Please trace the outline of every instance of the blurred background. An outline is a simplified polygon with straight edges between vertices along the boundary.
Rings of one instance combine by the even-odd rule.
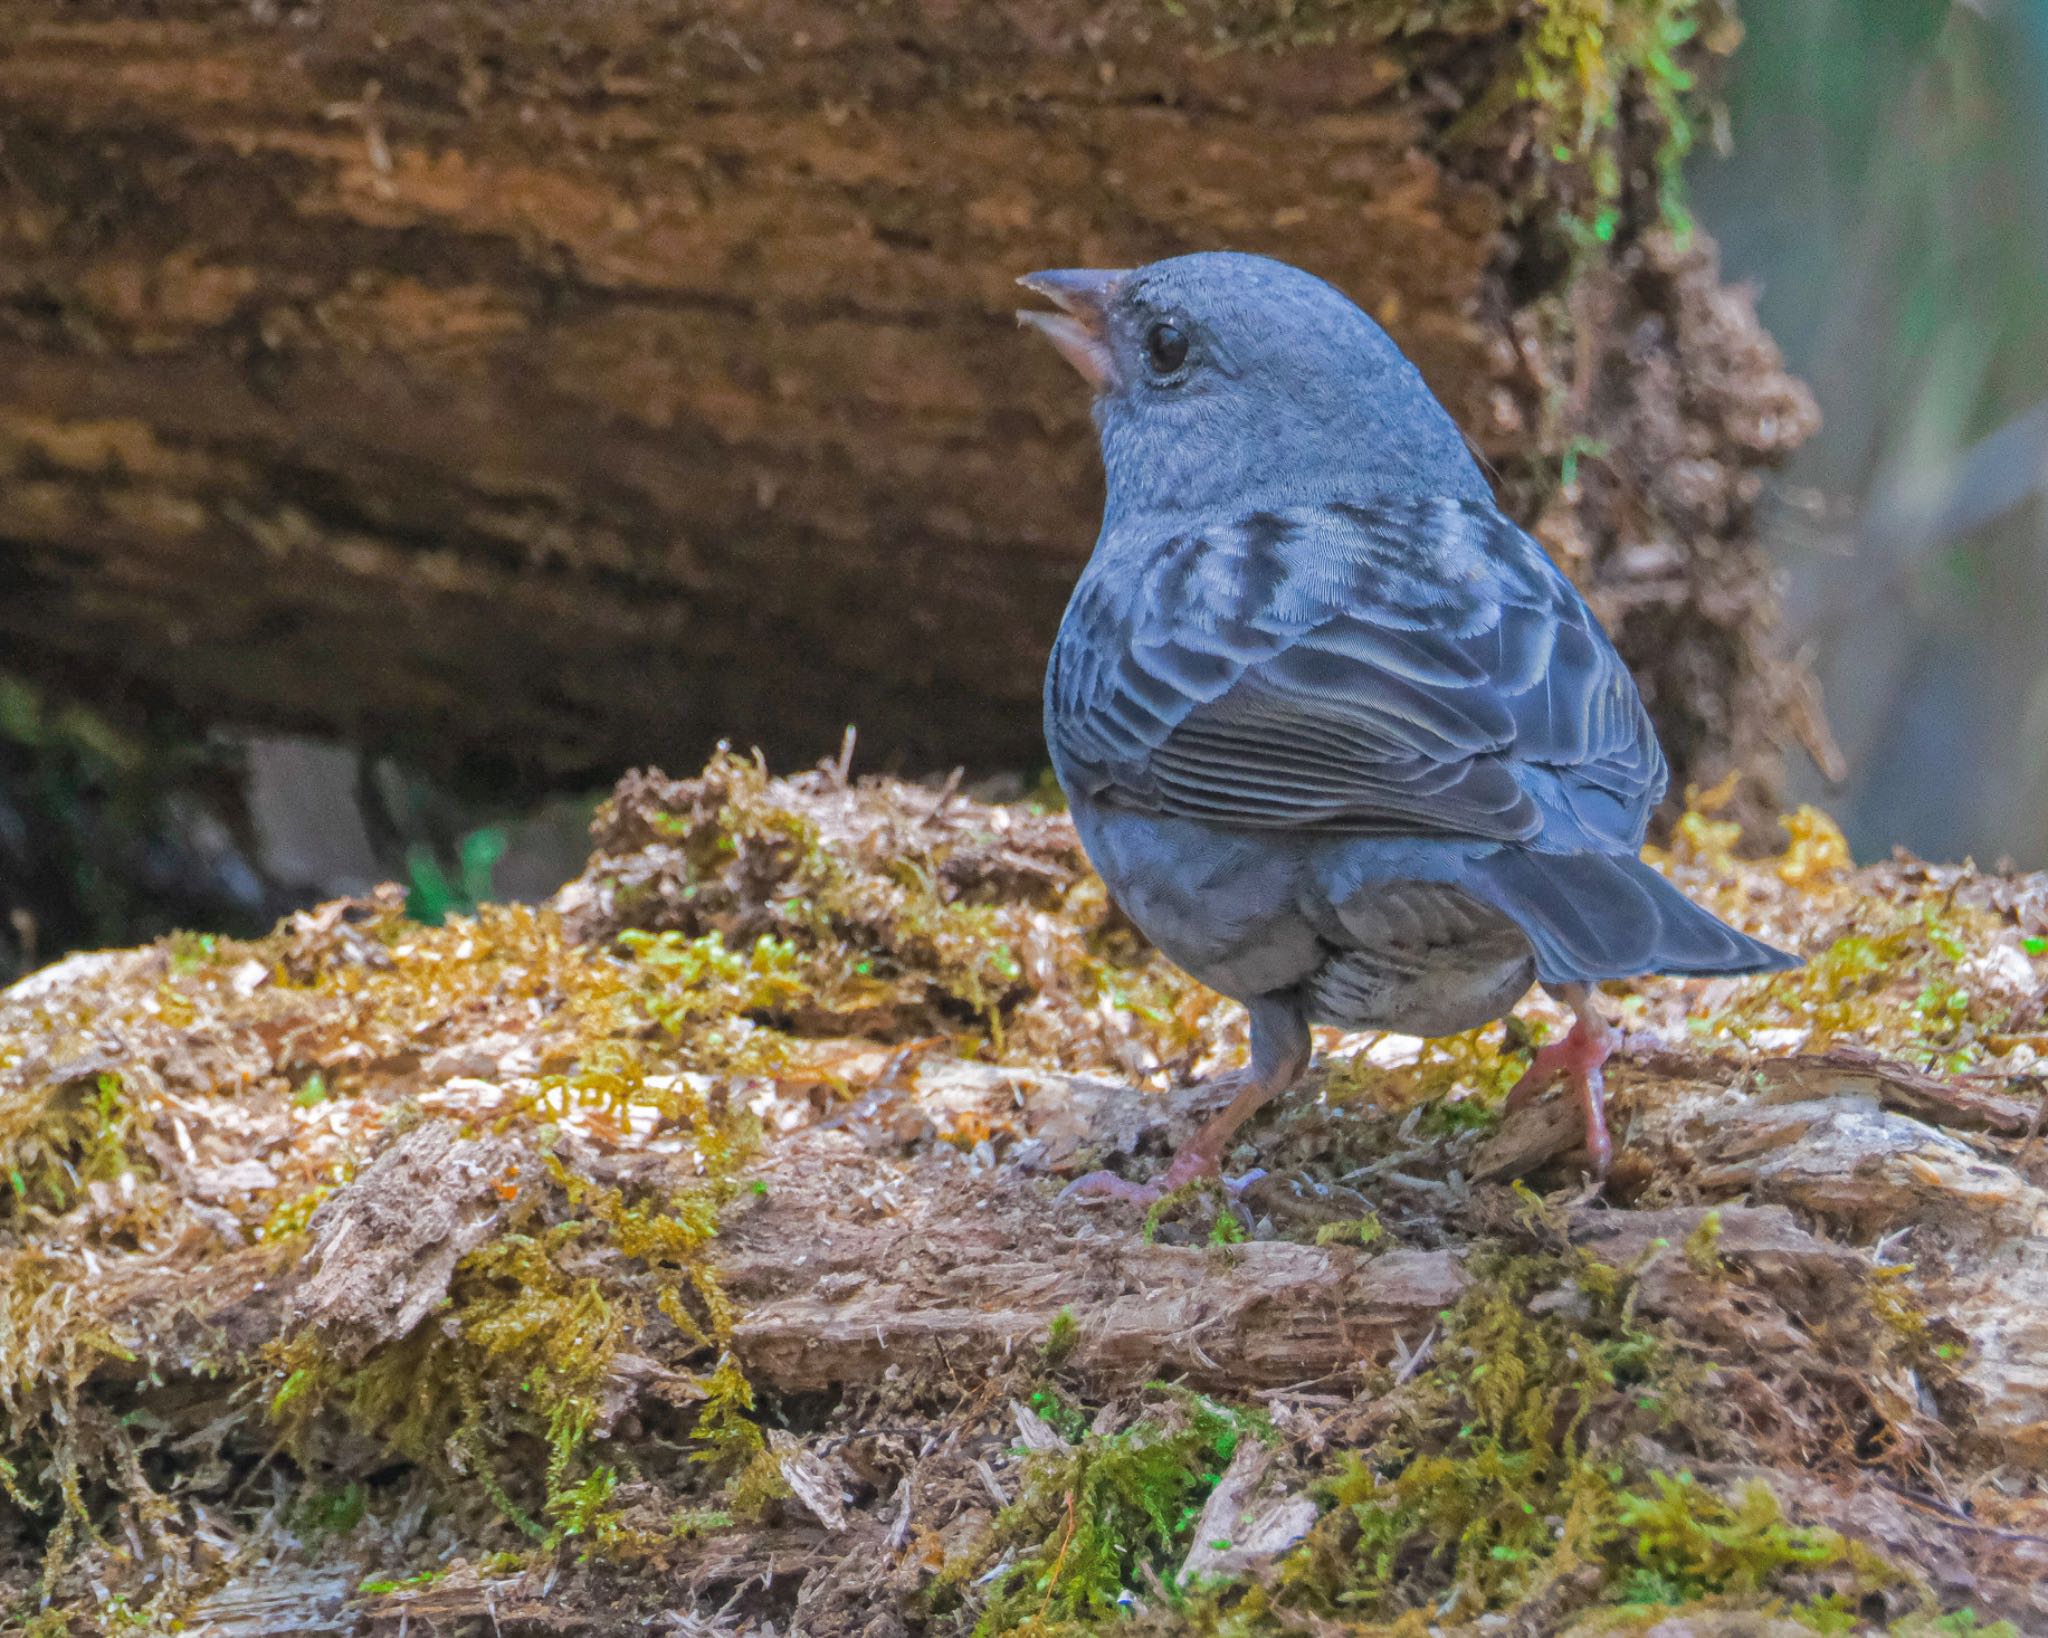
[[[1460,257],[1496,230],[1463,181],[1374,158],[1380,138],[1325,122],[1316,159],[1378,230],[1290,202],[1233,216],[1233,190],[1296,186],[1259,159],[1258,126],[1202,149],[1201,185],[1085,132],[1081,171],[1048,164],[1051,203],[997,192],[940,201],[960,235],[949,242],[917,214],[948,181],[946,144],[921,130],[915,76],[945,77],[912,51],[859,70],[904,110],[903,129],[864,136],[828,92],[864,59],[831,39],[808,47],[789,95],[832,127],[789,164],[806,186],[820,177],[856,201],[860,219],[798,246],[801,264],[851,253],[875,258],[867,312],[832,283],[801,291],[803,369],[712,355],[748,319],[725,290],[653,289],[689,259],[701,222],[735,222],[732,266],[749,267],[751,128],[694,147],[654,117],[663,68],[588,44],[520,57],[510,27],[459,62],[431,39],[357,38],[311,11],[170,7],[187,46],[218,55],[154,110],[178,129],[212,109],[213,139],[263,153],[271,118],[308,194],[279,194],[282,272],[214,264],[168,201],[177,187],[247,240],[278,240],[259,190],[201,143],[169,146],[140,115],[96,126],[94,143],[38,112],[20,114],[0,150],[0,225],[27,257],[178,245],[158,270],[89,261],[73,287],[0,266],[21,379],[50,359],[80,361],[75,392],[54,364],[46,396],[73,392],[71,418],[56,432],[29,427],[13,470],[14,524],[26,539],[71,503],[62,483],[81,470],[109,475],[85,531],[204,542],[203,530],[160,493],[120,492],[120,482],[176,464],[119,416],[183,426],[196,450],[276,411],[282,456],[247,499],[207,477],[209,506],[284,577],[326,554],[373,567],[393,556],[418,605],[397,605],[370,661],[323,648],[314,585],[300,608],[248,611],[270,665],[291,668],[308,731],[200,721],[120,677],[122,659],[87,635],[0,656],[0,978],[78,946],[132,941],[179,926],[254,929],[282,911],[396,876],[435,918],[487,895],[545,895],[581,864],[584,824],[620,757],[670,761],[672,772],[730,730],[788,761],[816,753],[845,679],[895,665],[893,688],[866,701],[864,765],[936,773],[979,754],[975,774],[1021,792],[1041,778],[1032,729],[1036,655],[1085,542],[1094,473],[1081,407],[1054,363],[987,364],[1003,344],[1009,277],[1039,243],[1165,254],[1221,238],[1331,270],[1361,292],[1488,447],[1519,516],[1543,514],[1544,484],[1601,461],[1597,438],[1538,414],[1549,400],[1580,399],[1537,371],[1511,392],[1472,361],[1502,353],[1459,316],[1424,311],[1432,291],[1480,278]],[[1783,794],[1831,811],[1861,858],[1918,853],[2048,868],[2048,5],[2039,0],[1661,0],[1612,10],[1618,50],[1625,16],[1649,18],[1628,72],[1659,119],[1674,117],[1677,53],[1712,54],[1682,195],[1720,252],[1720,278],[1753,287],[1763,323],[1824,420],[1786,464],[1774,448],[1725,462],[1731,495],[1711,524],[1657,515],[1654,476],[1587,477],[1593,513],[1627,515],[1650,494],[1648,540],[1611,534],[1588,544],[1571,520],[1546,533],[1640,666],[1688,626],[1662,626],[1648,585],[1702,540],[1755,578],[1775,561],[1786,584],[1781,640],[1817,677],[1840,754],[1838,783],[1794,751]],[[1189,130],[1250,119],[1262,100],[1382,96],[1384,78],[1342,94],[1296,77],[1270,43],[1339,8],[1257,7],[1258,31],[1166,62],[1139,43],[1087,81],[1130,107],[1197,105],[1207,76],[1241,76]],[[530,604],[507,622],[550,618],[551,574],[581,551],[611,601],[576,611],[594,668],[587,674],[463,624],[460,576],[495,563]],[[803,610],[711,617],[733,540],[795,509],[821,607],[849,612],[829,628],[802,626]],[[733,33],[682,36],[693,120],[745,116],[764,52]],[[105,39],[50,13],[22,85],[61,109],[92,98]],[[746,423],[756,467],[691,450],[687,378],[663,377],[649,339],[718,370],[717,413]],[[558,172],[465,173],[449,154],[494,119],[537,154],[587,144]],[[75,520],[52,526],[33,567],[0,529],[0,597],[29,623]],[[1418,71],[1400,116],[1436,140],[1471,52]],[[1549,230],[1506,219],[1518,304],[1566,265]],[[1038,97],[1018,39],[946,23],[968,61]],[[423,672],[467,716],[470,744],[418,706],[422,648],[486,653],[488,665]],[[431,384],[445,402],[402,396],[417,390],[374,373],[411,325],[415,355],[457,360]],[[1659,289],[1643,325],[1683,328],[1685,269],[1629,263],[1635,283]],[[1803,740],[1798,699],[1741,689],[1744,660],[1720,688],[1742,710],[1779,709],[1766,738]],[[1654,221],[1634,170],[1582,210],[1599,236],[1617,213]],[[306,425],[319,367],[355,393],[356,424]],[[295,52],[311,113],[235,65]],[[320,728],[410,667],[402,710],[365,706],[354,743]],[[1668,739],[1689,724],[1682,667],[1646,683]],[[663,718],[662,655],[691,654],[688,723]],[[562,179],[610,164],[624,180],[599,221]],[[203,682],[260,694],[244,652],[216,643]],[[1584,128],[1627,155],[1629,121],[1582,87]],[[477,755],[472,731],[497,686],[526,710]],[[954,496],[893,512],[938,460],[961,466]],[[1008,642],[987,699],[960,694],[979,644]],[[676,167],[699,178],[706,217],[663,219]],[[381,391],[430,445],[376,445]],[[801,411],[838,427],[822,444],[777,450]],[[231,375],[151,373],[150,357],[231,360]],[[923,578],[897,609],[874,588],[914,555]],[[765,685],[717,643],[781,654]],[[1774,362],[1750,360],[1759,403],[1784,406]],[[1713,625],[1696,564],[1678,613]],[[920,375],[914,353],[935,332],[950,374]],[[152,593],[108,580],[73,611]],[[529,418],[499,434],[488,384]],[[362,266],[316,288],[332,244]],[[973,270],[961,312],[939,312],[939,293]],[[469,501],[442,500],[451,472],[478,473]],[[991,516],[1030,552],[983,546]],[[1288,49],[1341,46],[1335,31],[1287,36]],[[1012,579],[946,566],[964,548]],[[1182,166],[1189,138],[1161,137],[1161,166]],[[148,35],[140,50],[171,64],[174,33]],[[1605,296],[1610,331],[1632,324],[1628,300]],[[567,94],[544,75],[580,75],[601,92]],[[1520,5],[1516,51],[1547,13]],[[660,155],[661,186],[640,181],[636,155]],[[1725,750],[1744,736],[1709,724],[1699,742]],[[528,363],[553,397],[517,397]],[[129,77],[130,87],[178,86],[176,72]],[[140,373],[98,381],[104,353]],[[335,449],[345,483],[303,450]],[[731,477],[718,496],[691,488],[707,472]],[[444,204],[463,236],[431,237]],[[584,724],[616,729],[563,753]],[[985,159],[1000,178],[1018,164],[1006,148]],[[954,587],[959,607],[933,605],[927,588]],[[976,723],[1001,720],[1000,740],[976,742]],[[870,393],[877,372],[897,382],[894,399]]]
[[[1694,208],[1721,246],[1725,276],[1755,282],[1762,320],[1819,400],[1825,422],[1784,471],[1764,533],[1787,574],[1786,641],[1810,650],[1848,773],[1837,787],[1802,762],[1794,788],[1842,821],[1859,858],[1880,857],[1897,843],[1927,857],[2048,867],[2048,189],[2048,7],[2037,0],[1744,0],[1745,42],[1733,58],[1718,141],[1700,144],[1690,170]]]

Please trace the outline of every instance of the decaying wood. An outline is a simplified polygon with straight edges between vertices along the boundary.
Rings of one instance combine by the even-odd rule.
[[[1929,1282],[1940,1310],[1971,1342],[1965,1377],[1984,1400],[1978,1418],[1986,1436],[2014,1460],[2036,1468],[2048,1467],[2048,1199],[2036,1191],[2028,1231],[1974,1254],[1968,1249],[1948,1260],[1945,1270]]]
[[[1644,1638],[1799,1638],[1810,1629],[1789,1618],[1759,1615],[1751,1612],[1707,1610],[1669,1616],[1643,1629]],[[1570,1632],[1597,1632],[1596,1620],[1574,1624]],[[1532,1638],[1537,1629],[1518,1629],[1517,1638],[1526,1633]]]
[[[1703,1147],[1700,1184],[1710,1191],[1746,1186],[1756,1198],[1789,1202],[1859,1234],[1876,1235],[1916,1223],[1945,1231],[1968,1244],[1993,1243],[2030,1228],[2041,1196],[2009,1167],[1985,1159],[1960,1138],[1852,1097],[1754,1106],[1719,1122]]]
[[[259,1578],[236,1579],[194,1605],[188,1629],[197,1638],[266,1638],[283,1631],[305,1634],[310,1638],[338,1638],[357,1630],[357,1622],[346,1610],[355,1589],[355,1577],[318,1572],[280,1573],[274,1569]]]
[[[1206,1579],[1242,1575],[1270,1561],[1304,1536],[1320,1514],[1314,1502],[1302,1494],[1260,1496],[1261,1485],[1272,1465],[1272,1452],[1257,1440],[1243,1443],[1206,1502],[1194,1533],[1194,1542],[1176,1577],[1182,1586],[1200,1586]]]
[[[919,766],[1035,764],[1042,660],[1094,527],[1100,489],[1082,395],[1054,357],[1013,334],[1014,276],[1049,264],[1120,263],[1218,244],[1273,252],[1334,277],[1388,322],[1617,629],[1685,779],[1770,761],[1764,729],[1805,709],[1798,680],[1770,656],[1770,578],[1750,525],[1760,474],[1807,435],[1814,411],[1704,247],[1659,236],[1655,179],[1632,173],[1616,242],[1582,279],[1524,209],[1532,115],[1509,94],[1496,120],[1459,121],[1459,107],[1518,83],[1534,6],[1416,4],[1352,32],[1273,26],[1285,49],[1218,49],[1271,25],[1262,8],[1104,0],[938,5],[356,0],[150,7],[11,0],[0,95],[0,621],[11,663],[112,708],[144,698],[192,717],[342,735],[475,776],[586,780],[653,757],[692,761],[718,737],[814,757],[857,720],[871,753]],[[1566,447],[1587,453],[1567,494],[1555,482]]]
[[[517,1189],[517,1150],[506,1141],[467,1137],[453,1121],[435,1121],[402,1134],[347,1186],[318,1208],[308,1226],[314,1237],[295,1302],[296,1317],[323,1330],[327,1344],[346,1360],[358,1360],[377,1344],[408,1335],[444,1298],[458,1262],[488,1237]]]
[[[829,1264],[822,1289],[836,1292],[835,1271],[848,1281],[845,1296],[804,1295],[754,1301],[764,1273],[750,1260],[727,1266],[736,1293],[749,1303],[733,1344],[753,1378],[787,1392],[880,1381],[891,1369],[922,1375],[984,1370],[1043,1346],[1056,1315],[1071,1315],[1078,1340],[1068,1366],[1108,1392],[1166,1373],[1207,1387],[1270,1387],[1346,1374],[1390,1358],[1404,1337],[1416,1341],[1465,1288],[1456,1257],[1447,1251],[1391,1252],[1382,1257],[1276,1242],[1247,1244],[1221,1256],[1187,1248],[1122,1244],[1122,1235],[1085,1249],[1054,1241],[1035,1250],[1000,1238],[1001,1216],[983,1213],[979,1225],[956,1220],[917,1235],[927,1255],[891,1256],[887,1246],[862,1246],[860,1264],[891,1269],[893,1278],[872,1279]]]
[[[2039,1096],[2017,1096],[2003,1091],[2003,1079],[1957,1075],[1944,1079],[1859,1049],[1839,1048],[1827,1054],[1769,1061],[1757,1067],[1760,1084],[1770,1098],[1778,1101],[1855,1096],[1872,1098],[1891,1109],[1958,1130],[1981,1130],[2018,1137],[2040,1129],[2044,1104]]]
[[[1907,1553],[1954,1604],[1967,1605],[1980,1596],[1987,1580],[1994,1579],[2018,1595],[2004,1615],[2026,1634],[2048,1627],[2048,1536],[1971,1518],[1935,1499],[1876,1487],[1852,1491],[1797,1471],[1746,1468],[1729,1464],[1708,1464],[1699,1476],[1717,1484],[1763,1481],[1805,1516],[1884,1548]]]
[[[1394,1252],[1371,1258],[1352,1250],[1269,1240],[1217,1249],[1143,1244],[1122,1231],[1116,1211],[1072,1205],[1046,1225],[1041,1194],[968,1181],[943,1161],[876,1186],[877,1159],[852,1132],[832,1131],[791,1143],[772,1175],[771,1200],[731,1231],[724,1272],[748,1311],[735,1340],[751,1374],[790,1391],[876,1382],[891,1371],[975,1373],[1035,1351],[1063,1312],[1077,1325],[1069,1365],[1107,1393],[1165,1369],[1207,1386],[1268,1387],[1350,1375],[1415,1344],[1465,1287],[1458,1256],[1449,1252]],[[924,1111],[923,1132],[951,1129],[967,1116],[1018,1118],[1016,1165],[1044,1167],[1048,1134],[1055,1134],[1063,1172],[1142,1146],[1164,1150],[1192,1129],[1220,1095],[1215,1090],[1163,1099],[1075,1080],[937,1062],[905,1079],[893,1096]],[[1811,1320],[1836,1309],[1868,1273],[1868,1258],[1806,1232],[1783,1207],[1723,1207],[1717,1211],[1717,1253],[1751,1270]],[[1683,1257],[1652,1259],[1697,1232],[1707,1208],[1657,1212],[1582,1210],[1571,1219],[1571,1239],[1616,1266],[1648,1265],[1643,1299],[1651,1310],[1681,1312],[1692,1298]],[[1131,1105],[1150,1105],[1155,1119],[1134,1125]],[[847,1172],[867,1173],[865,1199]]]
[[[436,930],[403,921],[391,896],[308,911],[259,944],[167,945],[63,966],[0,995],[1,1452],[38,1496],[67,1459],[104,1539],[78,1542],[56,1594],[84,1611],[129,1585],[200,1632],[614,1631],[883,1633],[1044,1496],[1043,1476],[1185,1414],[1195,1390],[1273,1430],[1224,1456],[1158,1577],[1269,1577],[1305,1528],[1328,1546],[1327,1480],[1348,1452],[1391,1468],[1411,1458],[1405,1419],[1478,1375],[1486,1326],[1527,1313],[1568,1339],[1625,1301],[1630,1361],[1655,1354],[1678,1419],[1609,1450],[1635,1477],[1684,1468],[1719,1495],[1766,1483],[1789,1519],[1864,1541],[1911,1572],[1882,1593],[2039,1626],[2048,1516],[2048,1226],[2033,1015],[2048,882],[1912,864],[1815,869],[1810,858],[1665,861],[1689,891],[1820,957],[1811,973],[1751,984],[1655,985],[1611,998],[1630,1028],[1610,1075],[1618,1164],[1599,1189],[1578,1174],[1568,1098],[1494,1119],[1514,1059],[1493,1045],[1322,1036],[1316,1069],[1252,1125],[1231,1165],[1268,1170],[1237,1197],[1189,1200],[1147,1241],[1137,1209],[1058,1197],[1064,1180],[1098,1164],[1146,1176],[1216,1103],[1244,1049],[1239,1015],[1156,965],[1109,913],[1062,820],[827,771],[782,782],[724,760],[696,781],[633,780],[603,817],[591,869],[546,911],[506,907]],[[1506,1632],[1566,1632],[1612,1589],[1582,1563],[1499,1614]],[[578,1390],[562,1422],[460,1423],[433,1413],[466,1397],[514,1415],[562,1378]],[[32,1516],[0,1541],[7,1592],[32,1599],[48,1531]],[[1917,996],[1944,976],[1968,981],[1968,1035],[1929,1039]],[[713,1402],[757,1434],[715,1478],[702,1418]],[[1671,1632],[1769,1631],[1753,1611],[1672,1616]],[[361,1522],[323,1534],[302,1518],[357,1493]],[[1887,951],[1834,988],[1828,952]],[[503,1503],[558,1541],[538,1552]]]

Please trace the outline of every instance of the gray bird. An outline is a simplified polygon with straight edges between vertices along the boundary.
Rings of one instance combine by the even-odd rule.
[[[1239,1125],[1305,1071],[1314,1023],[1436,1037],[1498,1019],[1538,982],[1576,1015],[1564,1040],[1542,1048],[1508,1100],[1513,1109],[1565,1076],[1581,1100],[1587,1159],[1601,1173],[1611,1158],[1601,1067],[1617,1040],[1592,1000],[1594,982],[1646,974],[1723,975],[1786,969],[1799,963],[1700,909],[1637,856],[1668,771],[1633,679],[1580,595],[1535,541],[1501,513],[1457,426],[1390,338],[1340,291],[1304,271],[1258,256],[1209,252],[1124,270],[1048,270],[1019,280],[1060,310],[1021,312],[1090,382],[1108,485],[1100,536],[1065,613],[1045,679],[1045,725],[1052,761],[1088,855],[1129,917],[1170,960],[1249,1010],[1252,1050],[1242,1089],[1149,1186],[1096,1172],[1068,1190],[1148,1200],[1218,1168]]]

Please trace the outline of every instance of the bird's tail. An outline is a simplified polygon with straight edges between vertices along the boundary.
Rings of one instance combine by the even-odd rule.
[[[1645,975],[1712,976],[1787,970],[1801,965],[1801,960],[1734,929],[1694,903],[1658,872],[1632,856],[1547,855],[1506,848],[1474,864],[1472,886],[1517,922],[1535,949],[1539,979],[1549,985]]]

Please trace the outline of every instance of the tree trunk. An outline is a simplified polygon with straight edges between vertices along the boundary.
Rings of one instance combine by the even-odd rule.
[[[584,779],[652,758],[688,762],[720,735],[790,758],[819,754],[855,721],[869,753],[912,767],[1035,765],[1042,660],[1094,530],[1101,489],[1083,395],[1051,352],[1010,333],[1014,275],[1046,264],[1120,264],[1218,244],[1269,251],[1331,276],[1388,324],[1496,467],[1507,499],[1586,585],[1639,670],[1682,777],[1762,761],[1800,686],[1769,658],[1770,578],[1750,530],[1760,473],[1807,433],[1814,412],[1710,257],[1661,230],[1674,109],[1656,33],[1696,0],[1633,8],[1591,58],[1535,0],[1312,8],[1090,0],[848,5],[844,0],[453,0],[13,1],[0,71],[0,625],[7,661],[85,699],[354,740],[499,789]]]

